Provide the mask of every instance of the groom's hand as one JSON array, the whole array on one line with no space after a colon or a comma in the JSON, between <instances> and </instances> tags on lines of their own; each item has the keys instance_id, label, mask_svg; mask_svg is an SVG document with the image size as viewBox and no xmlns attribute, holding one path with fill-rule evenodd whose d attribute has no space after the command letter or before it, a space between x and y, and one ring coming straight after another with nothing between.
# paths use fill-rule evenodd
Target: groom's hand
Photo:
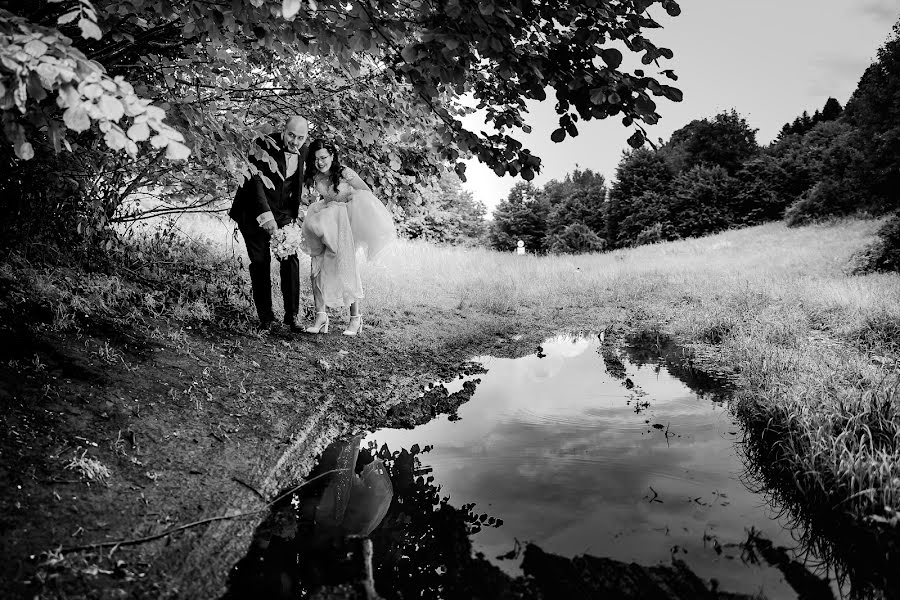
<instances>
[{"instance_id":1,"label":"groom's hand","mask_svg":"<svg viewBox=\"0 0 900 600\"><path fill-rule=\"evenodd\" d=\"M277 224L275 220L269 220L261 224L261 226L269 235L273 235L278 229Z\"/></svg>"}]
</instances>

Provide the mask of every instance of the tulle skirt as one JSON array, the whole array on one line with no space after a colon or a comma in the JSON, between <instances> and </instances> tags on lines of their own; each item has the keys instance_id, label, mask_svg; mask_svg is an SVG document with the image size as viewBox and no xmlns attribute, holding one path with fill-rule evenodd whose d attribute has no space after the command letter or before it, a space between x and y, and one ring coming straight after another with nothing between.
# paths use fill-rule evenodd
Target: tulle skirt
<instances>
[{"instance_id":1,"label":"tulle skirt","mask_svg":"<svg viewBox=\"0 0 900 600\"><path fill-rule=\"evenodd\" d=\"M326 307L338 307L348 305L364 297L357 261L357 250L361 250L369 260L374 260L396 237L396 230L389 211L370 191L354 190L347 202L321 201L313 203L308 209L302 227L301 249L310 255L313 284L322 294Z\"/></svg>"}]
</instances>

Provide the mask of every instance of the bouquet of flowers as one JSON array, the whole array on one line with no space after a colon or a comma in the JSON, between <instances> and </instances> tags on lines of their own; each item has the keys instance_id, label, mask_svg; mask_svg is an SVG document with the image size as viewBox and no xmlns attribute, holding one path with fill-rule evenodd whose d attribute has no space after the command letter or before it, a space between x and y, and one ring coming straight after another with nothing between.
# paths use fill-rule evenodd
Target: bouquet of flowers
<instances>
[{"instance_id":1,"label":"bouquet of flowers","mask_svg":"<svg viewBox=\"0 0 900 600\"><path fill-rule=\"evenodd\" d=\"M284 227L280 228L272 235L270 244L272 252L278 259L284 259L292 255L298 254L301 249L301 244L302 236L300 224L295 221L293 221Z\"/></svg>"}]
</instances>

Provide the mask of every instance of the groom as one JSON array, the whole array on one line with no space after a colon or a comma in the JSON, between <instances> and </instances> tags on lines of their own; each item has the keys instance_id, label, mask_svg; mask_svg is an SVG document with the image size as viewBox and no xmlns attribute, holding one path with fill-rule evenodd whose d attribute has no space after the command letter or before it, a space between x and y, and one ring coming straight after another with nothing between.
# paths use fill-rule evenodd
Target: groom
<instances>
[{"instance_id":1,"label":"groom","mask_svg":"<svg viewBox=\"0 0 900 600\"><path fill-rule=\"evenodd\" d=\"M261 329L271 330L276 326L272 305L270 263L270 238L276 231L298 217L302 189L303 173L307 150L308 124L305 118L296 115L287 121L281 134L257 139L248 160L269 179L273 187L266 186L259 174L255 174L244 182L236 193L229 215L237 224L244 238L250 262L249 268L253 296ZM301 331L299 324L299 260L296 254L280 261L281 288L284 304L284 322L294 331Z\"/></svg>"}]
</instances>

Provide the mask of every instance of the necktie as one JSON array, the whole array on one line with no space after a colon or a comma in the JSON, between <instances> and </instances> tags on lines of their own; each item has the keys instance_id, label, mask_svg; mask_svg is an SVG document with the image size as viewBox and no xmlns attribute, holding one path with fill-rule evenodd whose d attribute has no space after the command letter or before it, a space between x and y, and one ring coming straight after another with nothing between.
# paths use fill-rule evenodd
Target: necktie
<instances>
[{"instance_id":1,"label":"necktie","mask_svg":"<svg viewBox=\"0 0 900 600\"><path fill-rule=\"evenodd\" d=\"M297 171L298 163L298 155L294 153L286 153L286 166L285 179L289 178Z\"/></svg>"}]
</instances>

